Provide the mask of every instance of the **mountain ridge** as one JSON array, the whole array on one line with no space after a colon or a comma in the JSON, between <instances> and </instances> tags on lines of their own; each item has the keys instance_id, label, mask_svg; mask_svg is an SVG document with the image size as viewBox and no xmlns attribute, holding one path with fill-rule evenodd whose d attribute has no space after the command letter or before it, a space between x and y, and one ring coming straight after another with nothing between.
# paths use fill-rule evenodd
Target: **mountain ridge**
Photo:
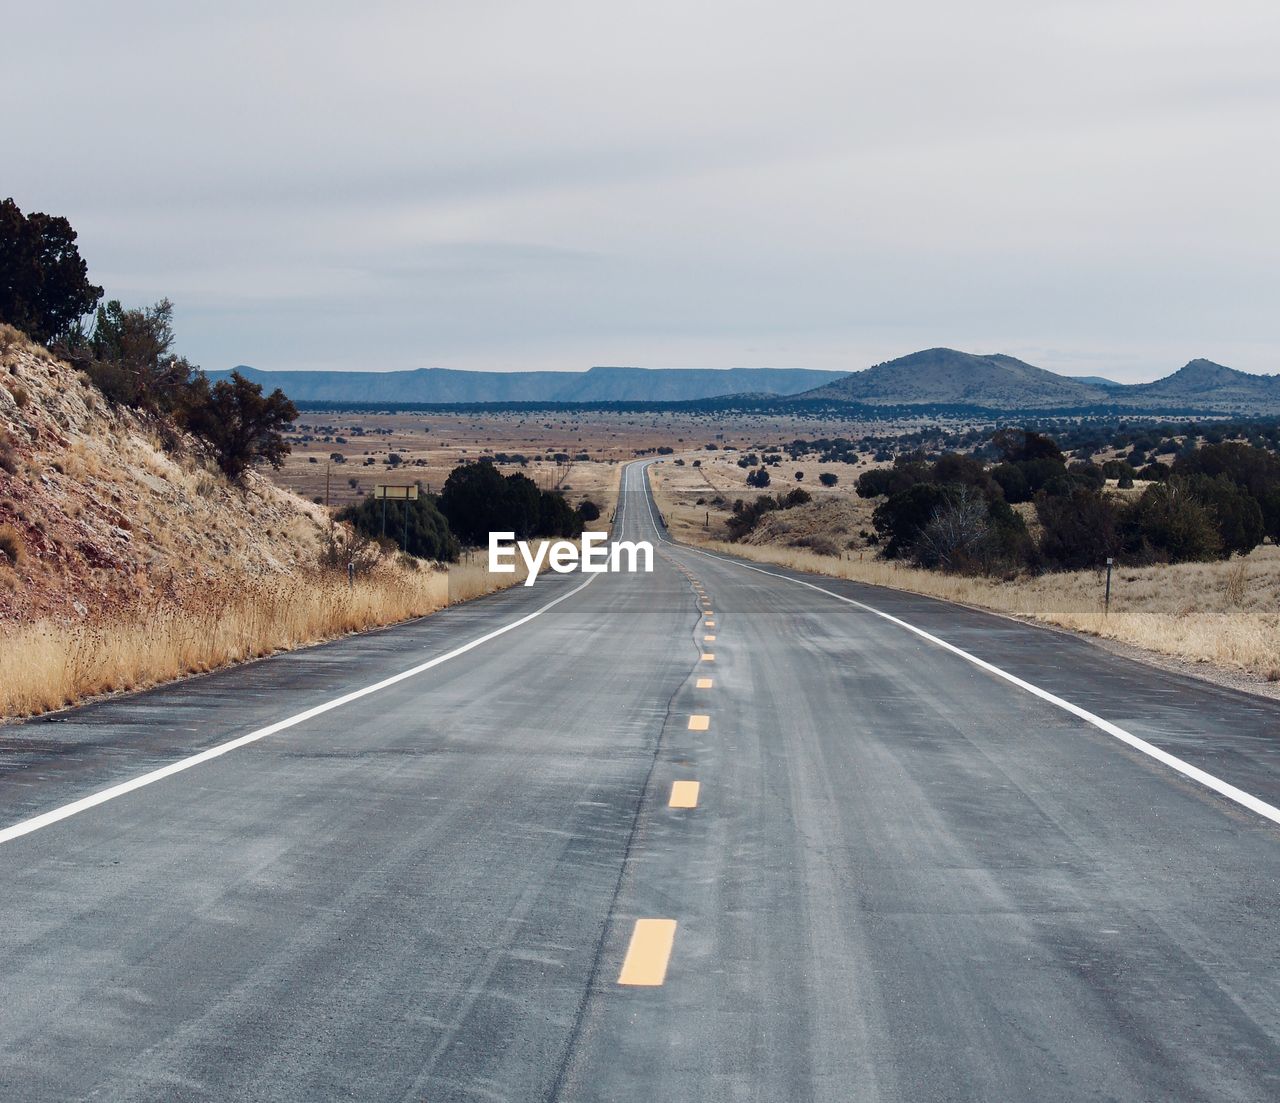
<instances>
[{"instance_id":1,"label":"mountain ridge","mask_svg":"<svg viewBox=\"0 0 1280 1103\"><path fill-rule=\"evenodd\" d=\"M888 361L795 396L801 400L831 400L875 405L966 405L1011 409L1064 409L1115 406L1154 411L1193 408L1226 413L1280 413L1280 376L1248 374L1198 357L1169 375L1146 384L1120 384L1098 379L1063 376L1002 354L975 354L937 347Z\"/></svg>"},{"instance_id":2,"label":"mountain ridge","mask_svg":"<svg viewBox=\"0 0 1280 1103\"><path fill-rule=\"evenodd\" d=\"M249 367L234 369L268 389L280 386L293 400L307 403L402 404L586 404L632 402L680 403L730 398L737 399L846 403L869 407L954 406L1017 411L1115 408L1154 412L1195 410L1236 414L1280 414L1280 375L1254 375L1198 357L1167 376L1148 383L1122 384L1104 378L1064 376L1005 354L977 354L941 347L921 350L850 374L801 368L663 369L599 366L584 371L478 372L440 368L387 372L265 371ZM230 371L207 372L211 379L226 378Z\"/></svg>"},{"instance_id":3,"label":"mountain ridge","mask_svg":"<svg viewBox=\"0 0 1280 1103\"><path fill-rule=\"evenodd\" d=\"M467 371L440 367L387 372L323 371L266 371L242 365L234 370L269 389L278 386L296 401L419 403L666 401L683 401L748 393L789 396L842 377L842 372L800 368L681 368L659 369L619 366L597 366L581 372L540 371L520 372ZM230 371L207 371L210 380L228 377Z\"/></svg>"}]
</instances>

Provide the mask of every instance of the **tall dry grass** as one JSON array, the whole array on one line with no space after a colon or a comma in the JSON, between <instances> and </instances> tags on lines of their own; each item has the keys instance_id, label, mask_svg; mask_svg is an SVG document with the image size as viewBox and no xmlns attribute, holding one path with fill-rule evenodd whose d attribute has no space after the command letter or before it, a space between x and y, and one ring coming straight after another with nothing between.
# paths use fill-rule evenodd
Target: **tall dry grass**
<instances>
[{"instance_id":1,"label":"tall dry grass","mask_svg":"<svg viewBox=\"0 0 1280 1103\"><path fill-rule=\"evenodd\" d=\"M164 601L128 609L98 623L68 625L45 621L0 633L0 718L32 715L68 706L98 695L148 687L236 663L420 616L524 582L527 572L519 562L515 574L490 574L484 552L446 568L407 569L385 564L349 583L340 573L318 570L301 576L208 585L197 598L179 603Z\"/></svg>"},{"instance_id":2,"label":"tall dry grass","mask_svg":"<svg viewBox=\"0 0 1280 1103\"><path fill-rule=\"evenodd\" d=\"M91 696L155 684L435 611L448 603L448 581L445 572L401 572L357 579L353 587L335 575L317 571L307 577L211 586L196 601L178 605L163 602L126 612L108 622L70 626L48 622L19 627L0 638L0 716L29 715L69 705Z\"/></svg>"}]
</instances>

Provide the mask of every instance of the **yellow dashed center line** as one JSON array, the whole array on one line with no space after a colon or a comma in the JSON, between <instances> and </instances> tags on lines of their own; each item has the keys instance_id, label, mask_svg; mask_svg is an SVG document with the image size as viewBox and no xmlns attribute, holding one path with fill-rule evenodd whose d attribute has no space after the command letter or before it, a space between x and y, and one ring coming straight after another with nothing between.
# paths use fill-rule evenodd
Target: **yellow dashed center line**
<instances>
[{"instance_id":1,"label":"yellow dashed center line","mask_svg":"<svg viewBox=\"0 0 1280 1103\"><path fill-rule=\"evenodd\" d=\"M715 656L711 653L703 653L701 656L701 661L706 662L714 661Z\"/></svg>"},{"instance_id":2,"label":"yellow dashed center line","mask_svg":"<svg viewBox=\"0 0 1280 1103\"><path fill-rule=\"evenodd\" d=\"M709 635L704 635L704 642L708 643L715 642L716 638L717 637L713 634Z\"/></svg>"},{"instance_id":3,"label":"yellow dashed center line","mask_svg":"<svg viewBox=\"0 0 1280 1103\"><path fill-rule=\"evenodd\" d=\"M671 919L642 918L636 921L626 956L617 983L621 985L658 986L663 984L674 940L677 922Z\"/></svg>"},{"instance_id":4,"label":"yellow dashed center line","mask_svg":"<svg viewBox=\"0 0 1280 1103\"><path fill-rule=\"evenodd\" d=\"M673 781L669 803L669 807L675 808L688 809L697 807L700 788L700 783L696 781L682 780Z\"/></svg>"},{"instance_id":5,"label":"yellow dashed center line","mask_svg":"<svg viewBox=\"0 0 1280 1103\"><path fill-rule=\"evenodd\" d=\"M713 684L713 679L709 678L698 678L696 682L696 688L701 689L705 689L712 688Z\"/></svg>"},{"instance_id":6,"label":"yellow dashed center line","mask_svg":"<svg viewBox=\"0 0 1280 1103\"><path fill-rule=\"evenodd\" d=\"M695 731L705 731L709 729L709 716L704 714L695 714L690 716L688 723L688 730Z\"/></svg>"}]
</instances>

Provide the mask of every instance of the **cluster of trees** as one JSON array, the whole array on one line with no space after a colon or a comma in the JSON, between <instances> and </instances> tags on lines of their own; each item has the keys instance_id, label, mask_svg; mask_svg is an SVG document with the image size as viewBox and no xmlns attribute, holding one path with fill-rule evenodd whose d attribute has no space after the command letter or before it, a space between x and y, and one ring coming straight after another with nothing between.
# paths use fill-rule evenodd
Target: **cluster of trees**
<instances>
[{"instance_id":1,"label":"cluster of trees","mask_svg":"<svg viewBox=\"0 0 1280 1103\"><path fill-rule=\"evenodd\" d=\"M0 320L20 329L86 374L109 400L173 422L207 441L221 469L231 479L238 480L253 463L266 462L278 467L290 449L282 433L297 416L297 410L279 389L265 396L260 386L237 375L211 385L195 366L174 352L173 306L166 298L152 307L126 308L116 299L100 305L104 289L89 282L87 267L76 246L77 235L66 219L39 213L24 215L11 198L0 202Z\"/></svg>"},{"instance_id":2,"label":"cluster of trees","mask_svg":"<svg viewBox=\"0 0 1280 1103\"><path fill-rule=\"evenodd\" d=\"M454 467L438 496L420 492L417 500L394 503L384 509L383 500L368 498L339 512L338 519L349 523L363 536L404 546L410 555L440 561L456 561L463 545L480 546L487 544L490 531L512 531L518 538L577 538L586 524L600 518L600 507L588 499L574 509L559 491L540 490L534 482L520 472L504 476L488 458Z\"/></svg>"},{"instance_id":3,"label":"cluster of trees","mask_svg":"<svg viewBox=\"0 0 1280 1103\"><path fill-rule=\"evenodd\" d=\"M370 496L340 511L336 519L349 523L361 536L375 540L385 540L388 547L403 547L411 556L443 562L457 561L462 548L440 509L437 496L425 494L420 491L415 500L388 502ZM335 566L345 566L340 562L335 562Z\"/></svg>"},{"instance_id":4,"label":"cluster of trees","mask_svg":"<svg viewBox=\"0 0 1280 1103\"><path fill-rule=\"evenodd\" d=\"M863 473L856 486L859 496L884 499L874 510L873 523L885 557L910 559L924 566L956 571L997 572L1018 568L1077 569L1100 565L1108 556L1132 563L1197 561L1247 553L1265 538L1280 539L1280 456L1236 441L1213 444L1179 454L1172 465L1148 466L1138 473L1125 461L1100 466L1085 461L1069 462L1053 439L1030 430L1000 430L990 440L997 462L989 465L975 456L947 452L931 461L918 454L898 457L893 466ZM1105 486L1109 477L1131 486L1137 474L1152 482L1137 498L1116 495ZM1011 507L1020 502L1033 502L1038 532L1034 539L1022 515Z\"/></svg>"},{"instance_id":5,"label":"cluster of trees","mask_svg":"<svg viewBox=\"0 0 1280 1103\"><path fill-rule=\"evenodd\" d=\"M840 462L852 465L858 464L862 454L871 450L865 442L855 442L847 438L823 438L812 440L798 438L783 447L791 459L797 460L816 452L818 461L824 463L833 463Z\"/></svg>"}]
</instances>

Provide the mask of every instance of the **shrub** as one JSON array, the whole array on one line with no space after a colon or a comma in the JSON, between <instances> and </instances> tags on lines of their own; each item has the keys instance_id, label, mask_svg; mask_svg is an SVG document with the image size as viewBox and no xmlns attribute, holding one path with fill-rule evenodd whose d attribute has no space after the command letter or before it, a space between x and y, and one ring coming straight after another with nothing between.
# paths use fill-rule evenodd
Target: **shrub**
<instances>
[{"instance_id":1,"label":"shrub","mask_svg":"<svg viewBox=\"0 0 1280 1103\"><path fill-rule=\"evenodd\" d=\"M762 466L747 475L746 481L749 486L760 488L764 488L769 486L771 481L770 475L766 468Z\"/></svg>"},{"instance_id":2,"label":"shrub","mask_svg":"<svg viewBox=\"0 0 1280 1103\"><path fill-rule=\"evenodd\" d=\"M1153 461L1140 469L1139 474L1140 478L1147 481L1162 481L1168 478L1171 472L1170 467L1158 461Z\"/></svg>"},{"instance_id":3,"label":"shrub","mask_svg":"<svg viewBox=\"0 0 1280 1103\"><path fill-rule=\"evenodd\" d=\"M20 537L16 529L11 524L0 525L0 556L7 560L9 564L15 566L20 563L24 555L24 548Z\"/></svg>"},{"instance_id":4,"label":"shrub","mask_svg":"<svg viewBox=\"0 0 1280 1103\"><path fill-rule=\"evenodd\" d=\"M1030 501L1033 495L1025 473L1020 465L1012 463L1003 463L993 468L990 473L991 478L1001 489L1007 502L1015 504Z\"/></svg>"},{"instance_id":5,"label":"shrub","mask_svg":"<svg viewBox=\"0 0 1280 1103\"><path fill-rule=\"evenodd\" d=\"M589 523L598 520L601 514L600 508L595 502L588 499L580 503L578 507L578 512L581 519L584 523Z\"/></svg>"},{"instance_id":6,"label":"shrub","mask_svg":"<svg viewBox=\"0 0 1280 1103\"><path fill-rule=\"evenodd\" d=\"M1173 473L1180 476L1202 476L1226 478L1254 498L1261 510L1265 533L1280 542L1280 457L1261 448L1234 442L1206 445L1196 451L1179 455L1173 466Z\"/></svg>"},{"instance_id":7,"label":"shrub","mask_svg":"<svg viewBox=\"0 0 1280 1103\"><path fill-rule=\"evenodd\" d=\"M934 516L936 511L952 499L947 489L936 484L921 482L892 495L873 511L873 525L884 545L882 554L887 558L897 558L912 554L922 531Z\"/></svg>"},{"instance_id":8,"label":"shrub","mask_svg":"<svg viewBox=\"0 0 1280 1103\"><path fill-rule=\"evenodd\" d=\"M1172 479L1149 487L1126 515L1127 550L1131 556L1143 560L1159 560L1169 562L1200 561L1214 558L1222 555L1222 540L1207 509L1194 497L1189 483L1184 480Z\"/></svg>"},{"instance_id":9,"label":"shrub","mask_svg":"<svg viewBox=\"0 0 1280 1103\"><path fill-rule=\"evenodd\" d=\"M1209 513L1220 538L1224 555L1235 553L1244 555L1261 543L1266 533L1261 507L1255 498L1225 475L1213 477L1198 475L1189 479L1189 488L1192 495Z\"/></svg>"},{"instance_id":10,"label":"shrub","mask_svg":"<svg viewBox=\"0 0 1280 1103\"><path fill-rule=\"evenodd\" d=\"M92 331L88 336L76 332L58 345L56 351L85 373L110 401L147 410L177 412L187 405L195 369L186 359L173 355L172 302L164 299L149 308L126 308L116 299L97 309Z\"/></svg>"},{"instance_id":11,"label":"shrub","mask_svg":"<svg viewBox=\"0 0 1280 1103\"><path fill-rule=\"evenodd\" d=\"M973 561L989 530L987 503L979 493L966 486L959 486L947 499L935 507L927 523L921 528L912 549L916 559L923 566L953 570Z\"/></svg>"},{"instance_id":12,"label":"shrub","mask_svg":"<svg viewBox=\"0 0 1280 1103\"><path fill-rule=\"evenodd\" d=\"M834 487L839 482L839 477L835 473L829 472L822 472L819 476L819 481L822 486L827 487Z\"/></svg>"},{"instance_id":13,"label":"shrub","mask_svg":"<svg viewBox=\"0 0 1280 1103\"><path fill-rule=\"evenodd\" d=\"M211 387L202 375L193 386L186 417L188 426L211 444L220 467L230 480L238 480L253 463L264 462L278 468L291 449L282 432L298 415L297 409L279 389L264 397L261 385L246 379L235 371L229 380L220 380Z\"/></svg>"},{"instance_id":14,"label":"shrub","mask_svg":"<svg viewBox=\"0 0 1280 1103\"><path fill-rule=\"evenodd\" d=\"M1036 510L1042 529L1040 552L1050 565L1065 570L1082 569L1101 565L1107 557L1116 555L1120 547L1119 513L1115 505L1096 490L1078 488L1066 494L1056 495L1041 494L1036 499Z\"/></svg>"},{"instance_id":15,"label":"shrub","mask_svg":"<svg viewBox=\"0 0 1280 1103\"><path fill-rule=\"evenodd\" d=\"M12 475L17 473L18 467L17 455L11 439L6 431L0 428L0 469Z\"/></svg>"},{"instance_id":16,"label":"shrub","mask_svg":"<svg viewBox=\"0 0 1280 1103\"><path fill-rule=\"evenodd\" d=\"M455 561L459 556L460 546L434 496L420 494L417 499L392 502L368 497L338 513L338 520L350 523L359 535L377 540L384 535L397 549L405 539L407 510L407 550L412 556L439 561ZM346 566L344 560L338 565Z\"/></svg>"}]
</instances>

